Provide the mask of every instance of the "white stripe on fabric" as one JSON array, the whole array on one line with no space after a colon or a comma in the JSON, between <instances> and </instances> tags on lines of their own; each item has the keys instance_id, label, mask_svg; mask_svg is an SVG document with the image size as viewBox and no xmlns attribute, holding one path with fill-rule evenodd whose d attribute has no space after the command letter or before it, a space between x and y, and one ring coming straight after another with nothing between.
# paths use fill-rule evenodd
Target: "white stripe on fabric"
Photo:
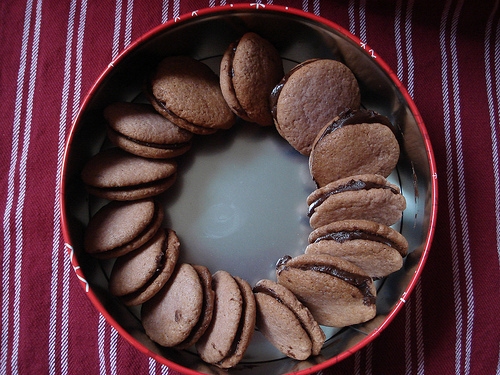
<instances>
[{"instance_id":1,"label":"white stripe on fabric","mask_svg":"<svg viewBox=\"0 0 500 375\"><path fill-rule=\"evenodd\" d=\"M149 375L156 375L156 362L153 358L149 357L148 362L148 371Z\"/></svg>"},{"instance_id":2,"label":"white stripe on fabric","mask_svg":"<svg viewBox=\"0 0 500 375\"><path fill-rule=\"evenodd\" d=\"M366 24L366 0L360 0L359 11L359 22L360 30L359 37L363 42L368 43L367 39Z\"/></svg>"},{"instance_id":3,"label":"white stripe on fabric","mask_svg":"<svg viewBox=\"0 0 500 375\"><path fill-rule=\"evenodd\" d=\"M320 0L314 0L313 5L313 13L318 16L320 15Z\"/></svg>"},{"instance_id":4,"label":"white stripe on fabric","mask_svg":"<svg viewBox=\"0 0 500 375\"><path fill-rule=\"evenodd\" d=\"M446 31L451 5L449 0L446 5L441 21L440 32L440 44L443 63L442 73L443 77L443 93L445 105L444 109L445 115L445 133L447 164L448 204L450 212L450 221L452 252L452 271L454 286L455 311L457 318L455 372L469 374L470 368L472 333L474 318L474 302L472 272L471 267L467 217L465 201L465 181L462 148L458 62L456 43L456 38L458 23L463 1L459 1L452 15L449 42L449 58L447 52ZM454 207L455 203L453 177L454 177L451 122L448 114L449 110L453 112L454 124L453 128L455 135L457 168L459 217L455 217L456 213ZM457 242L461 237L466 292L465 296L466 302L465 335L463 331L464 320L462 312L463 304L460 289L460 250ZM449 94L448 85L448 59L451 59L451 75L452 81L451 88L453 99L452 107L447 98ZM460 238L457 232L457 220L459 220L461 231ZM464 357L462 360L462 350L464 350ZM466 340L463 346L462 340Z\"/></svg>"},{"instance_id":5,"label":"white stripe on fabric","mask_svg":"<svg viewBox=\"0 0 500 375\"><path fill-rule=\"evenodd\" d=\"M11 368L14 374L18 374L18 360L19 348L20 326L20 309L23 242L23 215L26 192L26 183L27 177L26 168L30 143L31 127L33 116L33 102L35 90L40 37L42 0L38 0L36 8L34 29L32 46L27 99L26 106L25 123L23 137L23 142L19 167L19 186L18 199L15 214L15 241L14 286L13 313L13 328Z\"/></svg>"},{"instance_id":6,"label":"white stripe on fabric","mask_svg":"<svg viewBox=\"0 0 500 375\"><path fill-rule=\"evenodd\" d=\"M180 16L180 0L174 0L173 9L173 19L175 19Z\"/></svg>"},{"instance_id":7,"label":"white stripe on fabric","mask_svg":"<svg viewBox=\"0 0 500 375\"><path fill-rule=\"evenodd\" d=\"M448 195L448 203L450 222L450 235L452 255L452 268L453 288L456 322L455 355L455 373L460 373L460 367L462 352L461 338L462 330L462 303L460 289L459 267L455 213L453 201L453 194L454 188L453 175L454 171L453 164L453 158L451 140L451 121L450 117L451 107L449 101L448 64L448 60L446 47L447 43L446 26L452 0L448 0L443 11L440 26L440 43L442 66L442 86L443 106L446 156L446 168Z\"/></svg>"},{"instance_id":8,"label":"white stripe on fabric","mask_svg":"<svg viewBox=\"0 0 500 375\"><path fill-rule=\"evenodd\" d=\"M128 0L127 2L126 17L125 32L124 39L124 47L126 47L131 43L132 33L133 12L134 0Z\"/></svg>"},{"instance_id":9,"label":"white stripe on fabric","mask_svg":"<svg viewBox=\"0 0 500 375\"><path fill-rule=\"evenodd\" d=\"M417 353L417 375L424 375L425 369L425 354L424 349L423 328L422 289L422 284L421 279L417 283L415 290L415 303L416 307L415 311L416 331Z\"/></svg>"},{"instance_id":10,"label":"white stripe on fabric","mask_svg":"<svg viewBox=\"0 0 500 375\"><path fill-rule=\"evenodd\" d=\"M349 30L350 33L354 35L358 34L357 33L356 30L356 26L354 8L354 1L356 0L349 0L348 9Z\"/></svg>"},{"instance_id":11,"label":"white stripe on fabric","mask_svg":"<svg viewBox=\"0 0 500 375\"><path fill-rule=\"evenodd\" d=\"M472 268L470 252L470 247L466 200L466 192L465 173L462 142L462 127L460 113L460 90L458 68L457 44L456 40L458 24L459 19L464 0L460 0L453 15L451 34L451 47L453 92L454 104L456 141L458 182L460 222L461 226L461 234L463 250L465 276L466 296L466 323L465 344L464 375L470 374L470 363L472 351L472 338L474 319L474 297Z\"/></svg>"},{"instance_id":12,"label":"white stripe on fabric","mask_svg":"<svg viewBox=\"0 0 500 375\"><path fill-rule=\"evenodd\" d=\"M162 12L161 19L162 23L164 23L168 21L168 13L170 0L163 0L162 7Z\"/></svg>"},{"instance_id":13,"label":"white stripe on fabric","mask_svg":"<svg viewBox=\"0 0 500 375\"><path fill-rule=\"evenodd\" d=\"M116 0L115 13L115 21L113 34L112 55L112 60L114 60L118 55L120 51L120 39L121 23L122 1L123 0Z\"/></svg>"},{"instance_id":14,"label":"white stripe on fabric","mask_svg":"<svg viewBox=\"0 0 500 375\"><path fill-rule=\"evenodd\" d=\"M57 331L57 325L59 316L58 307L59 302L58 298L59 284L60 247L61 243L60 232L60 213L59 196L60 192L59 185L61 178L61 170L62 166L65 140L65 132L67 121L68 104L71 79L72 42L74 31L74 25L76 14L76 0L72 0L70 4L67 29L64 68L63 86L61 96L61 108L59 118L58 145L58 154L55 189L53 227L54 227L51 260L51 286L49 326L48 358L49 374L56 374L56 354L57 338L60 336ZM65 298L63 290L63 303ZM62 337L67 341L67 338Z\"/></svg>"},{"instance_id":15,"label":"white stripe on fabric","mask_svg":"<svg viewBox=\"0 0 500 375\"><path fill-rule=\"evenodd\" d=\"M118 338L118 334L117 330L112 327L110 327L110 343L109 348L110 354L109 352L110 358L110 365L111 373L112 375L116 375L117 373L117 350Z\"/></svg>"},{"instance_id":16,"label":"white stripe on fabric","mask_svg":"<svg viewBox=\"0 0 500 375\"><path fill-rule=\"evenodd\" d=\"M500 121L498 117L499 109L498 97L500 99L500 87L497 83L500 78L500 44L496 42L499 36L500 23L497 24L497 28L495 33L493 33L493 22L499 10L499 0L497 0L491 13L487 23L485 35L485 62L486 88L489 112L490 120L491 137L492 145L492 154L495 194L496 241L498 261L500 267L500 164L500 152L498 142L499 135L497 125ZM494 45L494 50L492 55L491 46L492 42ZM493 64L490 58L493 57ZM491 71L493 66L494 72ZM495 84L495 88L491 87Z\"/></svg>"},{"instance_id":17,"label":"white stripe on fabric","mask_svg":"<svg viewBox=\"0 0 500 375\"><path fill-rule=\"evenodd\" d=\"M107 374L106 365L106 355L107 351L106 338L106 333L107 323L104 317L99 313L98 328L98 350L99 364L100 374Z\"/></svg>"},{"instance_id":18,"label":"white stripe on fabric","mask_svg":"<svg viewBox=\"0 0 500 375\"><path fill-rule=\"evenodd\" d=\"M171 372L169 368L167 366L163 365L161 367L161 375L169 375Z\"/></svg>"},{"instance_id":19,"label":"white stripe on fabric","mask_svg":"<svg viewBox=\"0 0 500 375\"><path fill-rule=\"evenodd\" d=\"M10 333L11 322L10 315L10 280L11 272L10 272L12 248L10 220L16 194L14 190L19 146L19 138L21 125L23 94L23 85L26 72L28 53L28 45L31 26L31 17L33 5L32 1L27 1L24 19L19 68L17 79L15 105L14 112L11 156L8 175L8 183L5 209L3 219L4 243L3 249L2 272L2 328L0 372L3 374L8 373L8 364Z\"/></svg>"},{"instance_id":20,"label":"white stripe on fabric","mask_svg":"<svg viewBox=\"0 0 500 375\"><path fill-rule=\"evenodd\" d=\"M309 11L308 0L302 0L302 9L303 11L307 12Z\"/></svg>"}]
</instances>

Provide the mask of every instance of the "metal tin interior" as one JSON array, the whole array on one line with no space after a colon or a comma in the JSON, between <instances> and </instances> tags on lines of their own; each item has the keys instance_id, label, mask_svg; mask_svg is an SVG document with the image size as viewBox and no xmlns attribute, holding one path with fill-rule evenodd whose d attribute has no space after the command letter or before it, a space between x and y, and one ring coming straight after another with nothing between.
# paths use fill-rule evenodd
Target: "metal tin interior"
<instances>
[{"instance_id":1,"label":"metal tin interior","mask_svg":"<svg viewBox=\"0 0 500 375\"><path fill-rule=\"evenodd\" d=\"M297 371L309 373L331 365L366 345L391 321L411 291L423 267L431 241L436 211L437 185L432 151L423 125L414 104L380 58L376 59L353 37L333 23L311 15L277 6L256 7L235 5L204 10L158 27L133 44L107 68L87 97L73 127L66 149L61 193L63 232L76 271L91 300L117 330L136 347L161 362L181 372L217 374L218 370L201 362L193 352L161 348L150 341L144 333L138 318L139 310L126 308L107 291L107 277L111 263L99 263L82 251L82 237L90 215L103 203L87 195L79 176L84 163L101 148L106 146L102 109L111 102L141 100L141 90L148 73L166 55L190 55L205 62L217 71L221 55L229 44L248 30L255 31L272 42L281 53L286 71L297 63L310 58L332 58L342 61L351 68L359 82L363 106L388 116L400 134L401 158L390 180L400 186L408 205L400 223L395 226L409 241L410 251L403 268L378 284L377 318L369 322L342 330L326 329L328 338L320 356L300 363L279 355L258 335L244 360L227 374L279 374ZM254 283L261 278L273 278L274 261L286 253L293 256L303 251L309 228L304 216L307 209L305 199L314 187L307 170L307 159L294 151L273 130L238 124L233 131L197 139L188 156L180 164L180 180L172 190L161 197L166 210L165 224L180 233L184 261L206 264L213 273L218 269L225 269ZM267 203L256 204L260 197L269 195L276 201L291 202L288 206L281 204L268 232L261 234L252 227L266 216L260 212ZM229 181L237 181L248 189L231 204L226 205L209 192L223 190L225 197L238 190L237 183ZM250 214L259 216L256 221L243 220L244 225L235 232L236 212L248 210L255 205L258 209ZM195 218L188 215L197 208L205 229L212 224L211 233L196 239L197 231L193 229ZM258 170L259 179L275 179L262 189L260 182L252 186L251 169ZM202 244L210 241L221 250L221 254L203 253ZM220 168L201 177L200 171L210 169L214 164ZM261 248L272 239L272 246ZM202 198L195 204L192 197ZM191 195L186 199L182 199L183 193Z\"/></svg>"}]
</instances>

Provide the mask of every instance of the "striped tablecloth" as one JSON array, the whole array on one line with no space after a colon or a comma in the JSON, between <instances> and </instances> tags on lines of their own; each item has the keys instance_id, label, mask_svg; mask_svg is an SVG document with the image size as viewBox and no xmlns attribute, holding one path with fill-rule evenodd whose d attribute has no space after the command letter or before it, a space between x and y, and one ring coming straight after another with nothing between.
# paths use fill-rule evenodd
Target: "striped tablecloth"
<instances>
[{"instance_id":1,"label":"striped tablecloth","mask_svg":"<svg viewBox=\"0 0 500 375\"><path fill-rule=\"evenodd\" d=\"M439 212L433 246L422 276L413 293L396 319L373 343L322 374L500 374L500 168L499 163L500 149L500 16L499 1L455 0L299 0L277 1L268 2L293 7L325 17L339 24L376 49L408 89L423 117L434 148L439 178ZM58 184L65 140L80 104L92 84L113 58L136 38L163 22L200 8L225 5L225 1L203 0L98 0L5 0L0 3L0 67L1 149L0 176L2 313L1 320L0 374L176 374L145 356L118 335L87 299L70 265L61 234Z\"/></svg>"}]
</instances>

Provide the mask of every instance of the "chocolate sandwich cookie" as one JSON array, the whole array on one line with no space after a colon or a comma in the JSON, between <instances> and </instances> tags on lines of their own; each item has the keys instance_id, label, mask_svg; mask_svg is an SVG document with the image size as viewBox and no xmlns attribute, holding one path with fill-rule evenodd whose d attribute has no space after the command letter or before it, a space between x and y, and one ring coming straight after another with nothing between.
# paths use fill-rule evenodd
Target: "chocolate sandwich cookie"
<instances>
[{"instance_id":1,"label":"chocolate sandwich cookie","mask_svg":"<svg viewBox=\"0 0 500 375\"><path fill-rule=\"evenodd\" d=\"M115 102L104 109L104 116L107 121L107 134L109 139L117 146L133 154L148 158L170 158L178 156L189 150L191 146L192 133L184 129L180 128L161 115L149 104L121 102Z\"/></svg>"},{"instance_id":2,"label":"chocolate sandwich cookie","mask_svg":"<svg viewBox=\"0 0 500 375\"><path fill-rule=\"evenodd\" d=\"M203 290L203 304L200 318L197 323L191 331L188 337L182 342L175 347L179 349L185 349L194 345L206 331L212 319L215 300L215 294L212 288L212 276L207 267L199 265L192 265L198 274Z\"/></svg>"},{"instance_id":3,"label":"chocolate sandwich cookie","mask_svg":"<svg viewBox=\"0 0 500 375\"><path fill-rule=\"evenodd\" d=\"M158 203L151 199L146 199L137 201L127 202L113 201L104 206L91 217L85 232L84 243L84 248L86 252L100 259L107 259L122 256L138 248L147 242L154 236L161 226L164 215L163 209Z\"/></svg>"},{"instance_id":4,"label":"chocolate sandwich cookie","mask_svg":"<svg viewBox=\"0 0 500 375\"><path fill-rule=\"evenodd\" d=\"M210 325L205 333L196 344L196 348L203 361L217 366L221 368L229 368L235 366L242 358L251 340L255 326L256 314L256 305L254 296L250 285L241 278L232 276L226 271L217 271L213 276L213 287L215 294L215 302L212 320Z\"/></svg>"},{"instance_id":5,"label":"chocolate sandwich cookie","mask_svg":"<svg viewBox=\"0 0 500 375\"><path fill-rule=\"evenodd\" d=\"M138 249L127 254L117 259L113 266L110 276L109 285L109 289L112 294L121 298L125 305L130 306L134 306L143 303L154 296L165 284L172 274L177 263L180 244L176 233L170 229L160 229L153 238Z\"/></svg>"},{"instance_id":6,"label":"chocolate sandwich cookie","mask_svg":"<svg viewBox=\"0 0 500 375\"><path fill-rule=\"evenodd\" d=\"M187 56L173 56L166 58L159 63L151 78L150 85L146 91L148 98L157 111L178 126L196 134L211 134L220 129L228 129L235 123L236 117L227 104L222 94L218 77L206 64Z\"/></svg>"},{"instance_id":7,"label":"chocolate sandwich cookie","mask_svg":"<svg viewBox=\"0 0 500 375\"><path fill-rule=\"evenodd\" d=\"M326 326L341 327L361 323L372 319L376 313L376 290L372 279L360 268L348 261L325 254L303 254L293 258L289 256L285 256L278 261L276 267L277 281L294 293L297 297L311 312L318 323Z\"/></svg>"},{"instance_id":8,"label":"chocolate sandwich cookie","mask_svg":"<svg viewBox=\"0 0 500 375\"><path fill-rule=\"evenodd\" d=\"M338 61L329 59L312 59L299 64L289 72L273 90L271 97L271 107L276 127L280 135L288 141L290 145L302 154L309 155L311 151L313 142L318 133L325 124L347 108L359 109L360 103L360 93L357 81L354 75L347 66Z\"/></svg>"},{"instance_id":9,"label":"chocolate sandwich cookie","mask_svg":"<svg viewBox=\"0 0 500 375\"><path fill-rule=\"evenodd\" d=\"M187 339L194 328L195 328L201 317L204 303L204 296L203 287L198 274L193 266L187 263L183 263L178 265L167 283L155 296L144 303L141 309L141 320L146 333L154 342L166 347L173 347L180 344Z\"/></svg>"},{"instance_id":10,"label":"chocolate sandwich cookie","mask_svg":"<svg viewBox=\"0 0 500 375\"><path fill-rule=\"evenodd\" d=\"M256 123L263 126L273 125L273 119L270 108L269 97L274 87L284 75L282 60L276 48L267 40L252 32L248 32L228 47L223 56L220 68L220 83L223 96L235 114L247 121Z\"/></svg>"},{"instance_id":11,"label":"chocolate sandwich cookie","mask_svg":"<svg viewBox=\"0 0 500 375\"><path fill-rule=\"evenodd\" d=\"M167 190L175 182L177 174L177 164L174 160L168 159L150 159L137 156L129 153L117 147L114 147L100 152L90 159L84 167L81 177L89 193L99 197L111 200L135 200L155 196Z\"/></svg>"},{"instance_id":12,"label":"chocolate sandwich cookie","mask_svg":"<svg viewBox=\"0 0 500 375\"><path fill-rule=\"evenodd\" d=\"M309 207L308 214L312 228L317 228L334 221L349 219L361 219L375 221L387 225L392 225L400 219L406 207L406 201L398 186L390 183L382 176L370 174L352 176L337 180L317 189L308 196L307 203Z\"/></svg>"},{"instance_id":13,"label":"chocolate sandwich cookie","mask_svg":"<svg viewBox=\"0 0 500 375\"><path fill-rule=\"evenodd\" d=\"M319 354L325 339L325 335L310 312L295 296L292 292L283 286L270 280L263 279L256 283L253 289L257 305L257 316L256 325L258 329L276 348L289 357L299 360L305 360L311 356L315 356Z\"/></svg>"},{"instance_id":14,"label":"chocolate sandwich cookie","mask_svg":"<svg viewBox=\"0 0 500 375\"><path fill-rule=\"evenodd\" d=\"M400 153L400 148L391 123L388 118L371 110L346 110L323 127L314 141L309 160L310 175L319 187L324 186L333 181L346 177L359 174L377 174L387 177L395 167L398 161Z\"/></svg>"},{"instance_id":15,"label":"chocolate sandwich cookie","mask_svg":"<svg viewBox=\"0 0 500 375\"><path fill-rule=\"evenodd\" d=\"M315 254L324 253L350 261L362 269L372 278L382 278L400 269L403 263L403 257L407 256L408 243L404 236L390 227L376 222L364 220L344 220L331 223L316 229L309 236L309 244L304 251L308 254Z\"/></svg>"}]
</instances>

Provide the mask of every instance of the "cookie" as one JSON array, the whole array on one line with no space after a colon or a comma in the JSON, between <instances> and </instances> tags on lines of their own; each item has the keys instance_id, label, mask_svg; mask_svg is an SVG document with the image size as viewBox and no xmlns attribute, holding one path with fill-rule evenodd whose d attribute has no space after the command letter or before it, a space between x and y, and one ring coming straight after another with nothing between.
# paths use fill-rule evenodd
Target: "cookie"
<instances>
[{"instance_id":1,"label":"cookie","mask_svg":"<svg viewBox=\"0 0 500 375\"><path fill-rule=\"evenodd\" d=\"M399 187L388 182L383 176L370 174L351 176L337 180L317 189L307 197L307 203L309 207L308 214L311 227L315 229L334 221L349 219L361 219L374 221L390 226L400 220L406 207L405 197L401 193Z\"/></svg>"},{"instance_id":2,"label":"cookie","mask_svg":"<svg viewBox=\"0 0 500 375\"><path fill-rule=\"evenodd\" d=\"M348 67L339 61L328 59L312 59L299 64L289 72L273 90L271 97L271 107L276 127L279 133L291 146L304 155L309 155L314 141L318 133L329 121L347 108L359 109L360 103L360 92L356 78Z\"/></svg>"},{"instance_id":3,"label":"cookie","mask_svg":"<svg viewBox=\"0 0 500 375\"><path fill-rule=\"evenodd\" d=\"M110 276L109 285L109 289L112 294L121 298L125 305L129 306L133 306L141 304L154 296L166 283L172 274L177 263L180 244L176 233L170 229L160 229L152 239L138 249L123 256L117 259L113 266Z\"/></svg>"},{"instance_id":4,"label":"cookie","mask_svg":"<svg viewBox=\"0 0 500 375\"><path fill-rule=\"evenodd\" d=\"M220 129L229 129L236 122L236 117L227 104L222 94L218 77L206 64L187 56L174 56L166 58L160 62L153 74L146 94L151 103L159 113L178 126L196 134L211 134Z\"/></svg>"},{"instance_id":5,"label":"cookie","mask_svg":"<svg viewBox=\"0 0 500 375\"><path fill-rule=\"evenodd\" d=\"M85 232L84 241L84 248L86 252L100 259L107 259L122 256L140 247L152 238L160 228L164 215L163 210L159 204L151 199L147 199L129 202L113 201L104 206L91 217Z\"/></svg>"},{"instance_id":6,"label":"cookie","mask_svg":"<svg viewBox=\"0 0 500 375\"><path fill-rule=\"evenodd\" d=\"M193 265L200 279L203 290L203 304L200 318L186 339L175 347L179 349L185 349L194 345L205 332L211 321L213 314L213 310L215 302L215 294L212 288L212 276L207 267L199 265Z\"/></svg>"},{"instance_id":7,"label":"cookie","mask_svg":"<svg viewBox=\"0 0 500 375\"><path fill-rule=\"evenodd\" d=\"M304 251L308 254L315 254L324 253L350 261L362 269L372 278L382 278L400 269L403 263L403 257L407 256L408 242L400 233L386 225L366 220L344 220L331 223L316 229L309 236L309 244Z\"/></svg>"},{"instance_id":8,"label":"cookie","mask_svg":"<svg viewBox=\"0 0 500 375\"><path fill-rule=\"evenodd\" d=\"M220 82L222 93L226 101L235 114L246 121L256 123L263 126L273 126L273 119L270 108L269 97L274 87L284 75L282 60L276 48L267 40L255 33L247 32L240 39L229 46L223 56L220 68Z\"/></svg>"},{"instance_id":9,"label":"cookie","mask_svg":"<svg viewBox=\"0 0 500 375\"><path fill-rule=\"evenodd\" d=\"M278 261L276 267L277 281L294 293L299 300L308 308L318 323L325 326L342 327L365 322L373 318L376 313L376 290L372 279L360 268L348 261L325 254L303 254L293 258L289 256L285 256Z\"/></svg>"},{"instance_id":10,"label":"cookie","mask_svg":"<svg viewBox=\"0 0 500 375\"><path fill-rule=\"evenodd\" d=\"M107 134L109 139L117 146L133 154L148 158L170 158L178 156L189 150L191 146L191 141L193 134L175 125L164 117L157 113L151 105L140 103L117 102L109 105L104 111L104 116L107 122Z\"/></svg>"},{"instance_id":11,"label":"cookie","mask_svg":"<svg viewBox=\"0 0 500 375\"><path fill-rule=\"evenodd\" d=\"M256 325L258 329L276 348L289 357L299 360L305 360L311 356L315 356L319 354L324 343L325 339L325 335L310 312L295 296L292 292L283 286L270 280L263 279L256 283L253 289L257 305L257 316Z\"/></svg>"},{"instance_id":12,"label":"cookie","mask_svg":"<svg viewBox=\"0 0 500 375\"><path fill-rule=\"evenodd\" d=\"M314 141L312 151L309 158L309 167L311 175L316 184L321 187L333 181L346 177L359 174L377 174L387 177L396 166L400 153L400 148L391 123L388 118L371 110L347 110L323 127Z\"/></svg>"},{"instance_id":13,"label":"cookie","mask_svg":"<svg viewBox=\"0 0 500 375\"><path fill-rule=\"evenodd\" d=\"M160 194L168 189L175 182L177 174L177 164L174 160L166 159L149 159L140 157L129 153L117 147L114 147L100 152L90 159L84 167L81 177L86 186L88 192L93 195L110 200L133 200L151 197Z\"/></svg>"},{"instance_id":14,"label":"cookie","mask_svg":"<svg viewBox=\"0 0 500 375\"><path fill-rule=\"evenodd\" d=\"M188 338L191 332L197 324L202 314L204 294L202 285L197 272L193 266L186 263L182 263L177 267L167 283L155 296L144 303L141 309L141 320L146 333L154 342L166 347L173 347L181 343Z\"/></svg>"},{"instance_id":15,"label":"cookie","mask_svg":"<svg viewBox=\"0 0 500 375\"><path fill-rule=\"evenodd\" d=\"M210 325L205 333L196 344L196 348L203 361L217 366L221 368L229 368L235 366L242 358L251 340L255 326L256 312L255 299L250 284L238 277L234 277L227 272L220 270L213 275L213 287L215 294L215 302L212 320Z\"/></svg>"}]
</instances>

